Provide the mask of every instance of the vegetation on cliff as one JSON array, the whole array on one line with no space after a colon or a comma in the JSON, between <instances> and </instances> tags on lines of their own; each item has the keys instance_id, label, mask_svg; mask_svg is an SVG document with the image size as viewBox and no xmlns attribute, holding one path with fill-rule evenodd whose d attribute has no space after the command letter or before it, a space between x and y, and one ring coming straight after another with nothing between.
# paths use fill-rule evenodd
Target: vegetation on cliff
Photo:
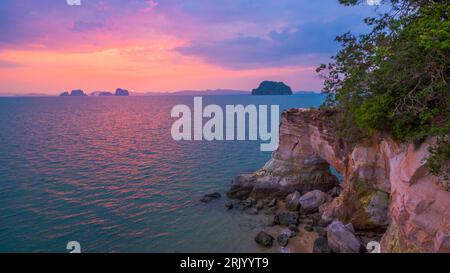
<instances>
[{"instance_id":1,"label":"vegetation on cliff","mask_svg":"<svg viewBox=\"0 0 450 273\"><path fill-rule=\"evenodd\" d=\"M342 44L342 48L333 58L333 62L321 65L317 70L324 79L324 91L328 96L325 106L336 110L336 120L343 128L343 137L355 141L377 133L389 132L396 140L419 143L429 136L436 136L439 143L430 151L431 155L428 161L431 172L448 180L450 175L449 165L450 155L450 86L450 23L449 18L450 4L449 0L386 0L376 17L365 19L366 24L372 28L369 33L357 36L347 32L335 39ZM339 0L343 5L356 5L366 1L356 0Z\"/></svg>"}]
</instances>

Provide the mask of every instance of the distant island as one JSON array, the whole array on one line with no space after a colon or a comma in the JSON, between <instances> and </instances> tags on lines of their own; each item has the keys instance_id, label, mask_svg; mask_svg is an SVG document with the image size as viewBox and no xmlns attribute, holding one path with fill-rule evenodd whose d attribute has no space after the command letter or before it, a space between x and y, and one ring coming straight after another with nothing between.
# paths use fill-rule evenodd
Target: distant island
<instances>
[{"instance_id":1,"label":"distant island","mask_svg":"<svg viewBox=\"0 0 450 273\"><path fill-rule=\"evenodd\" d=\"M125 89L119 88L117 88L115 94L115 96L129 96L129 91Z\"/></svg>"},{"instance_id":2,"label":"distant island","mask_svg":"<svg viewBox=\"0 0 450 273\"><path fill-rule=\"evenodd\" d=\"M128 90L120 88L117 88L114 95L113 93L106 91L97 91L92 93L91 96L129 96L130 94ZM66 96L74 96L78 97L83 96L87 96L87 95L84 91L80 89L75 89L77 90L72 90L70 93L66 91L60 94L59 96L65 97Z\"/></svg>"},{"instance_id":3,"label":"distant island","mask_svg":"<svg viewBox=\"0 0 450 273\"><path fill-rule=\"evenodd\" d=\"M113 96L114 94L112 92L106 91L95 91L91 93L91 96Z\"/></svg>"},{"instance_id":4,"label":"distant island","mask_svg":"<svg viewBox=\"0 0 450 273\"><path fill-rule=\"evenodd\" d=\"M122 96L196 96L225 95L248 95L252 93L249 91L226 89L217 89L195 90L183 90L172 92L159 92L155 91L151 92L137 92L129 91L125 89L118 88L115 92L107 91L92 91L90 94L80 89L75 90L71 91L65 91L56 96L88 96L99 97ZM49 97L54 95L47 93L34 92L32 93L19 94L13 93L0 93L0 97ZM292 94L320 94L320 92L316 91L293 91Z\"/></svg>"},{"instance_id":5,"label":"distant island","mask_svg":"<svg viewBox=\"0 0 450 273\"><path fill-rule=\"evenodd\" d=\"M87 96L85 92L83 90L77 89L76 90L72 90L70 93L66 91L66 92L61 93L60 96L76 96L78 97L83 96Z\"/></svg>"},{"instance_id":6,"label":"distant island","mask_svg":"<svg viewBox=\"0 0 450 273\"><path fill-rule=\"evenodd\" d=\"M252 95L293 95L291 88L282 82L267 81L263 81L259 86L258 88L252 90Z\"/></svg>"}]
</instances>

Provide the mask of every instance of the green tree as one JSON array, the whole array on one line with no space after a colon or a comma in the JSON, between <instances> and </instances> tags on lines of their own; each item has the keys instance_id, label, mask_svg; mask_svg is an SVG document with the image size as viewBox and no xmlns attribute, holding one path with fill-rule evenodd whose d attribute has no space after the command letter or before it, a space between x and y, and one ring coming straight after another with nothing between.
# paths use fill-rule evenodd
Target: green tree
<instances>
[{"instance_id":1,"label":"green tree","mask_svg":"<svg viewBox=\"0 0 450 273\"><path fill-rule=\"evenodd\" d=\"M317 70L324 79L324 92L329 94L324 107L333 107L338 114L337 120L344 126L344 138L359 139L377 133L390 133L396 140L419 143L428 137L435 136L438 140L437 146L432 148L429 163L430 169L434 174L449 178L448 163L450 159L449 133L450 129L450 89L449 85L450 77L450 23L449 18L450 0L385 0L383 4L383 12L378 11L377 17L366 18L365 22L371 29L368 33L356 36L348 32L336 38L342 47L329 64L322 64ZM344 5L356 5L366 1L350 0L339 0Z\"/></svg>"}]
</instances>

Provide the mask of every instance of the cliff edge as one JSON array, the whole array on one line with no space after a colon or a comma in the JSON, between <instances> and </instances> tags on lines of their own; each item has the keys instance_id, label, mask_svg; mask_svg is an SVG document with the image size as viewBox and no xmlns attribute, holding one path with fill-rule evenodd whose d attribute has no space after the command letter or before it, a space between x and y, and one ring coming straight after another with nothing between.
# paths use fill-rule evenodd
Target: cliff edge
<instances>
[{"instance_id":1,"label":"cliff edge","mask_svg":"<svg viewBox=\"0 0 450 273\"><path fill-rule=\"evenodd\" d=\"M348 143L336 136L339 128L335 128L330 120L332 113L318 110L290 109L282 114L279 148L274 152L271 160L257 172L237 176L228 193L229 197L238 199L275 197L282 198L297 191L303 194L313 190L329 191L339 183L330 172L330 165L345 177L340 185L341 190L338 196L322 205L319 210L322 220L328 222L339 220L346 224L352 224L356 231L382 230L383 234L381 242L381 252L450 252L450 194L443 186L443 181L429 173L425 160L428 156L428 149L436 140L429 138L419 145L396 142L388 136L381 136L362 143Z\"/></svg>"}]
</instances>

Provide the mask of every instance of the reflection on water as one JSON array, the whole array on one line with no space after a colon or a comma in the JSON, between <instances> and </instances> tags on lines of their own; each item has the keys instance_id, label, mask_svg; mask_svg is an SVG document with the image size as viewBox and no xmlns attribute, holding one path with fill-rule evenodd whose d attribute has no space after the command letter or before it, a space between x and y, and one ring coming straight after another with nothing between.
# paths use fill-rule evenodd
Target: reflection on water
<instances>
[{"instance_id":1,"label":"reflection on water","mask_svg":"<svg viewBox=\"0 0 450 273\"><path fill-rule=\"evenodd\" d=\"M173 121L170 117L170 109L177 104L192 104L192 97L110 97L56 98L0 98L0 252L66 252L66 244L70 241L79 241L84 252L199 252L214 251L221 252L264 251L255 245L253 238L258 226L265 221L264 216L250 216L236 211L226 212L223 206L224 198L206 205L197 201L203 194L213 191L225 192L235 174L257 169L270 158L270 153L259 152L259 142L241 141L207 142L176 142L171 139L170 128ZM323 98L318 94L286 97L216 96L204 97L204 104L280 104L280 108L317 106Z\"/></svg>"}]
</instances>

